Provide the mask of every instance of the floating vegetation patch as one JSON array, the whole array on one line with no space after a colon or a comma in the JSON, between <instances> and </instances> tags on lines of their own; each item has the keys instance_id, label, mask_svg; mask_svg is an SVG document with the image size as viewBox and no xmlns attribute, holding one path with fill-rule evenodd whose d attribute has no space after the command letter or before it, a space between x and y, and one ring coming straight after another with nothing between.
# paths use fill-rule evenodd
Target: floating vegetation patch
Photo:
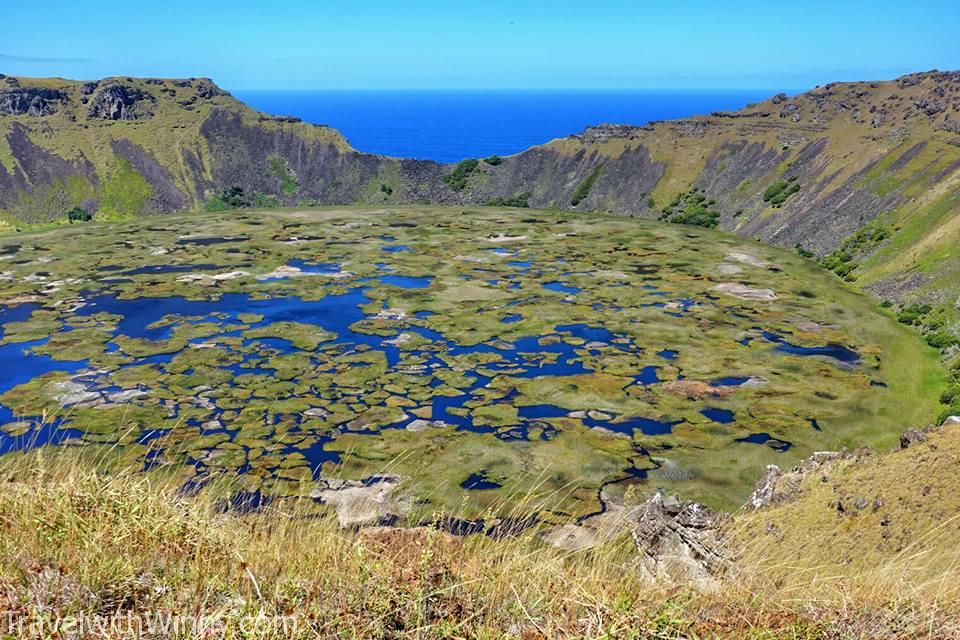
<instances>
[{"instance_id":1,"label":"floating vegetation patch","mask_svg":"<svg viewBox=\"0 0 960 640\"><path fill-rule=\"evenodd\" d=\"M42 445L108 445L120 460L179 475L185 491L222 491L223 505L244 510L290 495L337 507L369 499L407 515L411 509L450 509L474 518L520 499L543 520L564 521L603 510L600 490L664 488L721 507L740 504L767 463L789 464L817 450L893 442L904 421L923 423L938 394L934 358L910 332L801 257L707 230L593 215L582 218L542 211L529 218L499 209L470 211L431 208L390 211L240 211L130 223L74 225L4 244L0 302L0 453Z\"/></svg>"}]
</instances>

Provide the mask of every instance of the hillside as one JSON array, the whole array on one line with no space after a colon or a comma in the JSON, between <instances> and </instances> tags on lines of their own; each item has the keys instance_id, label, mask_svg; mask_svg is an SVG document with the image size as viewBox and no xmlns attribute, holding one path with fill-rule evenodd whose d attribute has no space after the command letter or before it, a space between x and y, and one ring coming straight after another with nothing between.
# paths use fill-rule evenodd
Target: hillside
<instances>
[{"instance_id":1,"label":"hillside","mask_svg":"<svg viewBox=\"0 0 960 640\"><path fill-rule=\"evenodd\" d=\"M906 75L892 82L835 82L794 97L781 94L741 110L635 127L601 125L506 158L446 165L358 153L336 130L254 112L205 79L175 80L113 78L87 83L56 79L0 77L0 218L13 227L63 219L67 210L78 205L102 218L132 217L180 210L330 204L500 204L607 212L706 224L828 258L828 266L885 298L951 304L955 298L960 260L952 250L960 238L960 72L931 72Z\"/></svg>"},{"instance_id":2,"label":"hillside","mask_svg":"<svg viewBox=\"0 0 960 640\"><path fill-rule=\"evenodd\" d=\"M738 638L787 639L959 638L956 495L947 480L960 454L960 429L954 426L927 435L904 451L841 458L788 475L775 488L779 503L759 510L744 509L725 524L729 562L707 591L644 578L644 555L636 551L627 530L597 548L568 552L546 545L535 530L504 537L479 535L458 538L432 528L341 530L333 518L305 517L304 505L285 502L255 513L222 512L202 498L187 499L174 483L155 474L104 472L65 448L4 457L0 477L0 605L7 613L2 627L17 638L47 638L55 621L76 620L92 625L86 637L438 638Z\"/></svg>"}]
</instances>

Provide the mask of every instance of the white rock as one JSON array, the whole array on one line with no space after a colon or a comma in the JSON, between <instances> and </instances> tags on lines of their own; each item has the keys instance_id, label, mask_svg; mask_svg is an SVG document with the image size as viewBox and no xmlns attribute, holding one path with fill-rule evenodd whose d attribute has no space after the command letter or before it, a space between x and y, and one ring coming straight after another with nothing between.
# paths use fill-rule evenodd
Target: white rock
<instances>
[{"instance_id":1,"label":"white rock","mask_svg":"<svg viewBox=\"0 0 960 640\"><path fill-rule=\"evenodd\" d=\"M748 253L739 251L732 251L725 256L725 260L737 262L761 268L768 268L776 265L771 265L771 263L762 260Z\"/></svg>"},{"instance_id":2,"label":"white rock","mask_svg":"<svg viewBox=\"0 0 960 640\"><path fill-rule=\"evenodd\" d=\"M741 299L750 300L773 300L778 299L776 295L771 289L763 288L752 288L741 283L722 283L713 287L713 289Z\"/></svg>"}]
</instances>

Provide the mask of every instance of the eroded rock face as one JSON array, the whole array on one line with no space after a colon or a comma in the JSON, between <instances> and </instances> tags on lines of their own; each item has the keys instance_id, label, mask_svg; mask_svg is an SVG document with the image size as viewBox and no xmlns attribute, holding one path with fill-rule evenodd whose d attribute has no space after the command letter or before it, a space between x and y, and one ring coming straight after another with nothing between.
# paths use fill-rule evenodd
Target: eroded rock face
<instances>
[{"instance_id":1,"label":"eroded rock face","mask_svg":"<svg viewBox=\"0 0 960 640\"><path fill-rule=\"evenodd\" d=\"M693 502L685 502L657 493L644 504L637 517L633 538L640 555L640 569L653 580L689 584L702 589L709 589L715 586L717 576L728 565L723 528L729 517L724 514L718 514L701 504Z\"/></svg>"},{"instance_id":2,"label":"eroded rock face","mask_svg":"<svg viewBox=\"0 0 960 640\"><path fill-rule=\"evenodd\" d=\"M765 474L757 484L756 487L749 500L749 504L755 509L759 509L772 504L778 494L777 489L778 480L783 476L782 470L776 465L768 465Z\"/></svg>"},{"instance_id":3,"label":"eroded rock face","mask_svg":"<svg viewBox=\"0 0 960 640\"><path fill-rule=\"evenodd\" d=\"M60 103L66 99L66 95L59 90L34 87L17 88L0 91L0 115L27 115L37 117L46 116L55 113Z\"/></svg>"},{"instance_id":4,"label":"eroded rock face","mask_svg":"<svg viewBox=\"0 0 960 640\"><path fill-rule=\"evenodd\" d=\"M218 86L211 80L207 78L201 78L194 81L194 86L199 97L205 99L209 99L218 96L225 96L230 94Z\"/></svg>"},{"instance_id":5,"label":"eroded rock face","mask_svg":"<svg viewBox=\"0 0 960 640\"><path fill-rule=\"evenodd\" d=\"M153 97L138 89L123 84L114 84L104 88L93 98L87 116L92 119L119 120L135 120L147 118L153 114L148 105L154 101Z\"/></svg>"},{"instance_id":6,"label":"eroded rock face","mask_svg":"<svg viewBox=\"0 0 960 640\"><path fill-rule=\"evenodd\" d=\"M799 497L803 480L812 473L828 474L830 468L835 462L847 460L860 461L873 453L871 449L859 449L851 451L847 450L836 452L827 451L817 452L803 460L795 468L785 472L776 465L769 465L765 474L758 482L748 502L748 506L756 510L792 502Z\"/></svg>"},{"instance_id":7,"label":"eroded rock face","mask_svg":"<svg viewBox=\"0 0 960 640\"><path fill-rule=\"evenodd\" d=\"M608 124L602 124L585 128L583 132L575 136L584 141L591 142L596 142L614 139L629 139L634 138L644 128L630 125Z\"/></svg>"}]
</instances>

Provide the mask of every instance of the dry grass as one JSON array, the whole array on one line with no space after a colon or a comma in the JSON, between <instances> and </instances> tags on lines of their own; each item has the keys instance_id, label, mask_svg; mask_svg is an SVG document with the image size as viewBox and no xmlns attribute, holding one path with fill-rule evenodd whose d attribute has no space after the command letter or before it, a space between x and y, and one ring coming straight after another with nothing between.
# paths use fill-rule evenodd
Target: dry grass
<instances>
[{"instance_id":1,"label":"dry grass","mask_svg":"<svg viewBox=\"0 0 960 640\"><path fill-rule=\"evenodd\" d=\"M343 532L332 517L313 516L312 504L283 501L254 514L223 513L210 498L185 498L171 475L110 471L63 450L46 448L25 456L5 456L0 466L0 629L17 623L9 637L135 637L133 622L174 620L183 627L139 635L158 638L714 638L869 638L960 637L955 626L960 578L956 563L956 517L915 535L897 552L864 554L859 563L842 563L843 538L808 514L805 527L776 543L750 527L774 516L786 527L794 515L776 510L736 518L735 538L756 540L745 546L740 565L714 593L697 593L683 587L647 584L632 567L635 555L626 536L595 550L570 554L543 545L533 532L499 540L474 535L463 541L428 529ZM83 632L51 634L36 624L84 620ZM944 452L953 440L934 451Z\"/></svg>"}]
</instances>

